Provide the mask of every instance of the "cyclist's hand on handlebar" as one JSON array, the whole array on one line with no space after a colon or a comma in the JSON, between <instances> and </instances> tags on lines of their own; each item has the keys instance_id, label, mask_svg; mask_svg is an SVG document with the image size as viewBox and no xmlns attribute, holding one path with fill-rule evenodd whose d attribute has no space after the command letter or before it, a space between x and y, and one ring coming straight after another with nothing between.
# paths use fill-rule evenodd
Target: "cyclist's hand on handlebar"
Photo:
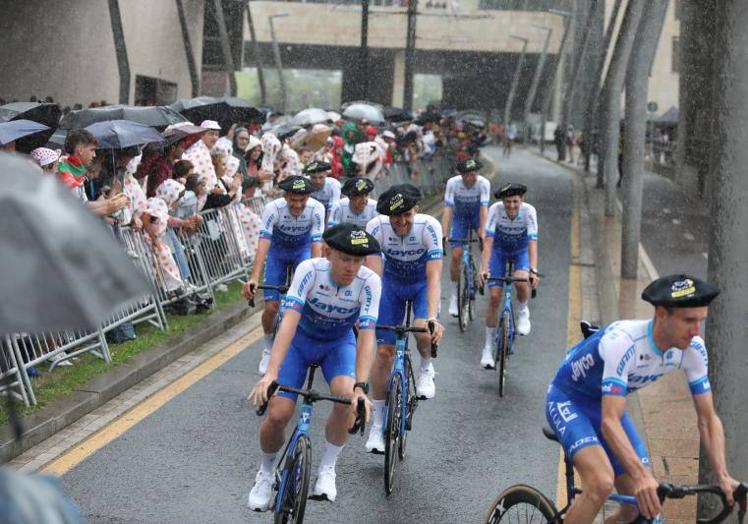
<instances>
[{"instance_id":1,"label":"cyclist's hand on handlebar","mask_svg":"<svg viewBox=\"0 0 748 524\"><path fill-rule=\"evenodd\" d=\"M242 290L242 294L248 301L253 302L257 289L258 283L255 279L251 279L244 284Z\"/></svg>"},{"instance_id":2,"label":"cyclist's hand on handlebar","mask_svg":"<svg viewBox=\"0 0 748 524\"><path fill-rule=\"evenodd\" d=\"M444 327L438 320L434 319L430 319L429 322L430 325L433 325L433 329L431 333L431 344L438 344L443 337L445 331Z\"/></svg>"},{"instance_id":3,"label":"cyclist's hand on handlebar","mask_svg":"<svg viewBox=\"0 0 748 524\"><path fill-rule=\"evenodd\" d=\"M536 273L530 272L529 275L529 279L530 287L533 289L537 289L539 285L540 281L540 277Z\"/></svg>"},{"instance_id":4,"label":"cyclist's hand on handlebar","mask_svg":"<svg viewBox=\"0 0 748 524\"><path fill-rule=\"evenodd\" d=\"M657 516L661 511L661 506L657 491L659 485L658 481L654 478L650 472L647 472L644 477L635 482L634 494L637 500L639 510L644 517L651 519Z\"/></svg>"},{"instance_id":5,"label":"cyclist's hand on handlebar","mask_svg":"<svg viewBox=\"0 0 748 524\"><path fill-rule=\"evenodd\" d=\"M735 501L734 498L734 491L739 487L740 483L728 474L723 477L719 478L719 483L720 487L726 496L727 500L729 506L733 506Z\"/></svg>"},{"instance_id":6,"label":"cyclist's hand on handlebar","mask_svg":"<svg viewBox=\"0 0 748 524\"><path fill-rule=\"evenodd\" d=\"M357 388L354 393L351 399L351 403L349 413L350 413L349 418L350 422L349 426L349 430L353 428L358 416L358 405L359 399L363 399L365 412L364 422L367 423L370 419L372 406L371 402L365 394Z\"/></svg>"},{"instance_id":7,"label":"cyclist's hand on handlebar","mask_svg":"<svg viewBox=\"0 0 748 524\"><path fill-rule=\"evenodd\" d=\"M478 286L481 287L485 286L487 282L490 275L489 272L485 271L480 271L477 276L478 278Z\"/></svg>"},{"instance_id":8,"label":"cyclist's hand on handlebar","mask_svg":"<svg viewBox=\"0 0 748 524\"><path fill-rule=\"evenodd\" d=\"M247 401L251 402L257 406L261 406L268 401L268 389L271 383L277 379L277 376L273 373L267 372L255 385L247 397Z\"/></svg>"}]
</instances>

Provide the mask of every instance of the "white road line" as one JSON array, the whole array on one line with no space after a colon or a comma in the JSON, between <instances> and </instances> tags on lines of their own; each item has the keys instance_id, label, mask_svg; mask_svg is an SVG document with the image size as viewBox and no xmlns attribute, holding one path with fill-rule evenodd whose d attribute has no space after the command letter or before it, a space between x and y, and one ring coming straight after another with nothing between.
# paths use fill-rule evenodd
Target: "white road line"
<instances>
[{"instance_id":1,"label":"white road line","mask_svg":"<svg viewBox=\"0 0 748 524\"><path fill-rule=\"evenodd\" d=\"M663 208L663 210L662 210L664 214L670 214L671 212L672 211L668 208Z\"/></svg>"},{"instance_id":2,"label":"white road line","mask_svg":"<svg viewBox=\"0 0 748 524\"><path fill-rule=\"evenodd\" d=\"M683 234L684 238L685 238L690 241L694 241L695 239L695 238L691 233L687 232Z\"/></svg>"},{"instance_id":3,"label":"white road line","mask_svg":"<svg viewBox=\"0 0 748 524\"><path fill-rule=\"evenodd\" d=\"M702 255L707 261L709 257L707 252L702 252Z\"/></svg>"},{"instance_id":4,"label":"white road line","mask_svg":"<svg viewBox=\"0 0 748 524\"><path fill-rule=\"evenodd\" d=\"M682 222L678 219L673 218L672 221L673 224L676 225L680 225L681 223Z\"/></svg>"}]
</instances>

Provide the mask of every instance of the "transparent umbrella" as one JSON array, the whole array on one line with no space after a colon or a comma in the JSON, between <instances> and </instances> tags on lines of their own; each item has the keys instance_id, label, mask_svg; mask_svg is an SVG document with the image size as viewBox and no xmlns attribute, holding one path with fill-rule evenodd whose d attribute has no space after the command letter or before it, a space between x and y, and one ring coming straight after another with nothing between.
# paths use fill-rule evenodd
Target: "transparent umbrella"
<instances>
[{"instance_id":1,"label":"transparent umbrella","mask_svg":"<svg viewBox=\"0 0 748 524\"><path fill-rule=\"evenodd\" d=\"M311 108L300 111L293 117L292 122L295 125L303 127L309 127L315 124L320 124L331 123L332 121L328 112L318 108Z\"/></svg>"},{"instance_id":2,"label":"transparent umbrella","mask_svg":"<svg viewBox=\"0 0 748 524\"><path fill-rule=\"evenodd\" d=\"M343 113L343 117L349 120L358 120L365 119L374 124L381 124L385 122L385 119L381 109L373 105L364 103L354 103L346 107Z\"/></svg>"}]
</instances>

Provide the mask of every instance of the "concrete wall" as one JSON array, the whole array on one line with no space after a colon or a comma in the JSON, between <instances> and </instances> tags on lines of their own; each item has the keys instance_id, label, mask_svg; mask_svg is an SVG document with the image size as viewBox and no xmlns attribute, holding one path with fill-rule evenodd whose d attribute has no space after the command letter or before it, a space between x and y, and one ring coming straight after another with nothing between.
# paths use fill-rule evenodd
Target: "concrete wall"
<instances>
[{"instance_id":1,"label":"concrete wall","mask_svg":"<svg viewBox=\"0 0 748 524\"><path fill-rule=\"evenodd\" d=\"M111 103L119 100L119 78L107 0L2 0L0 4L0 68L0 98L26 100L32 95L43 97L49 95L65 106L80 102L86 107L91 101L104 99ZM175 0L120 0L120 7L131 73L130 101L133 101L136 74L150 76L177 83L179 99L191 96L191 86ZM199 70L202 58L203 0L184 0L196 64Z\"/></svg>"}]
</instances>

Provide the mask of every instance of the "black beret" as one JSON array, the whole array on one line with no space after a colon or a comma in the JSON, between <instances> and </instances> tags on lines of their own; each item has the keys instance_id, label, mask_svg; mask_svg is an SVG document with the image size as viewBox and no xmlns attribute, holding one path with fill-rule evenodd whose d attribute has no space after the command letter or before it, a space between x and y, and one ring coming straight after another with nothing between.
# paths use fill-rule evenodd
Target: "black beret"
<instances>
[{"instance_id":1,"label":"black beret","mask_svg":"<svg viewBox=\"0 0 748 524\"><path fill-rule=\"evenodd\" d=\"M331 227L324 232L323 239L330 247L350 255L357 256L365 256L375 254L380 252L380 246L376 239L359 226L348 223L342 223Z\"/></svg>"},{"instance_id":2,"label":"black beret","mask_svg":"<svg viewBox=\"0 0 748 524\"><path fill-rule=\"evenodd\" d=\"M311 194L314 190L311 181L305 177L297 175L292 175L280 182L279 187L287 192L297 194Z\"/></svg>"},{"instance_id":3,"label":"black beret","mask_svg":"<svg viewBox=\"0 0 748 524\"><path fill-rule=\"evenodd\" d=\"M342 194L346 196L358 196L370 193L374 188L373 182L367 178L359 177L354 177L346 180L341 189Z\"/></svg>"},{"instance_id":4,"label":"black beret","mask_svg":"<svg viewBox=\"0 0 748 524\"><path fill-rule=\"evenodd\" d=\"M658 278L647 286L642 293L642 299L655 306L674 307L697 307L708 306L713 299L721 292L716 286L695 277L683 274L676 274Z\"/></svg>"},{"instance_id":5,"label":"black beret","mask_svg":"<svg viewBox=\"0 0 748 524\"><path fill-rule=\"evenodd\" d=\"M519 195L521 196L525 194L528 189L526 185L517 183L513 183L509 182L501 186L493 195L497 198L501 198Z\"/></svg>"},{"instance_id":6,"label":"black beret","mask_svg":"<svg viewBox=\"0 0 748 524\"><path fill-rule=\"evenodd\" d=\"M331 164L327 162L323 161L312 161L304 167L303 172L304 174L308 174L322 172L331 171Z\"/></svg>"},{"instance_id":7,"label":"black beret","mask_svg":"<svg viewBox=\"0 0 748 524\"><path fill-rule=\"evenodd\" d=\"M411 209L417 204L421 197L421 191L411 184L406 183L392 186L379 196L377 203L377 212L383 215L398 215L406 212Z\"/></svg>"},{"instance_id":8,"label":"black beret","mask_svg":"<svg viewBox=\"0 0 748 524\"><path fill-rule=\"evenodd\" d=\"M460 161L457 165L457 171L460 173L464 173L476 171L480 170L483 166L479 160L471 159L467 159Z\"/></svg>"}]
</instances>

